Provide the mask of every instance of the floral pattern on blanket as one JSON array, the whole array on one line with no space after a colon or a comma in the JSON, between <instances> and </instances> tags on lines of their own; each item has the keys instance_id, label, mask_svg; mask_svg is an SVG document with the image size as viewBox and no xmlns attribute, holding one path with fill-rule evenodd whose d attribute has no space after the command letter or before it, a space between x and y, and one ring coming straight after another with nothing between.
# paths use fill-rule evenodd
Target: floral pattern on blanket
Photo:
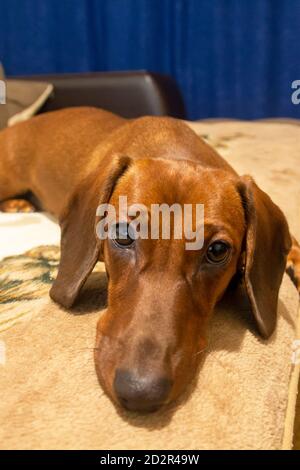
<instances>
[{"instance_id":1,"label":"floral pattern on blanket","mask_svg":"<svg viewBox=\"0 0 300 470\"><path fill-rule=\"evenodd\" d=\"M49 290L49 286L56 277L59 260L59 251L58 247L45 246L32 249L22 255L9 257L5 258L0 264L0 305L23 300L31 300L42 297Z\"/></svg>"},{"instance_id":2,"label":"floral pattern on blanket","mask_svg":"<svg viewBox=\"0 0 300 470\"><path fill-rule=\"evenodd\" d=\"M34 248L21 255L7 257L0 261L0 332L8 329L20 321L29 319L40 311L41 306L50 302L49 292L52 282L56 279L60 257L60 250L58 246L51 245L47 245ZM76 305L76 312L84 311L87 307L91 310L99 311L106 307L107 297L107 280L104 263L97 263L92 273L87 280Z\"/></svg>"},{"instance_id":3,"label":"floral pattern on blanket","mask_svg":"<svg viewBox=\"0 0 300 470\"><path fill-rule=\"evenodd\" d=\"M18 321L32 314L35 304L43 299L48 299L48 292L53 281L57 274L60 252L58 246L41 246L33 249L21 255L4 258L0 263L0 331L6 330Z\"/></svg>"}]
</instances>

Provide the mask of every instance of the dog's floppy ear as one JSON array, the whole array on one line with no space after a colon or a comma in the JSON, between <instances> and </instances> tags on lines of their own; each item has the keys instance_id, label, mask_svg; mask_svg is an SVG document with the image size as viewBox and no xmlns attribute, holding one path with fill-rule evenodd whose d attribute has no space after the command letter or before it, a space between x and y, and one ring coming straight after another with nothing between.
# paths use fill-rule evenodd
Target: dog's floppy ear
<instances>
[{"instance_id":1,"label":"dog's floppy ear","mask_svg":"<svg viewBox=\"0 0 300 470\"><path fill-rule=\"evenodd\" d=\"M276 327L278 295L280 286L285 269L287 256L291 246L291 239L286 219L279 207L274 204L268 195L259 188L250 176L243 176L238 185L238 189L241 196L245 212L245 217L247 226L244 244L245 255L244 278L244 283L251 310L255 318L259 332L265 338L270 337Z\"/></svg>"},{"instance_id":2,"label":"dog's floppy ear","mask_svg":"<svg viewBox=\"0 0 300 470\"><path fill-rule=\"evenodd\" d=\"M59 268L57 277L50 291L50 295L52 299L67 308L72 306L80 290L99 259L99 241L97 241L95 229L96 217L97 208L99 204L108 203L118 179L122 176L130 164L130 157L114 157L105 169L99 169L88 177L77 187L71 200L60 221L61 229L61 255Z\"/></svg>"}]
</instances>

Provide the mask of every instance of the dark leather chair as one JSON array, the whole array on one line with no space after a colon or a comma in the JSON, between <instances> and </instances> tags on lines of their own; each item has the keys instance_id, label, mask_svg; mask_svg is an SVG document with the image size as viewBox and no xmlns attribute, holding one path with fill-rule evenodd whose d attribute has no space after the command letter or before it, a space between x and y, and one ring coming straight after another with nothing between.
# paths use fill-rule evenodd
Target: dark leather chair
<instances>
[{"instance_id":1,"label":"dark leather chair","mask_svg":"<svg viewBox=\"0 0 300 470\"><path fill-rule=\"evenodd\" d=\"M143 71L134 72L106 72L82 74L63 74L14 77L31 80L51 82L54 86L54 92L39 112L45 112L72 106L93 106L100 107L128 118L133 118L145 115L166 115L184 119L186 118L184 103L180 92L174 80L167 76Z\"/></svg>"}]
</instances>

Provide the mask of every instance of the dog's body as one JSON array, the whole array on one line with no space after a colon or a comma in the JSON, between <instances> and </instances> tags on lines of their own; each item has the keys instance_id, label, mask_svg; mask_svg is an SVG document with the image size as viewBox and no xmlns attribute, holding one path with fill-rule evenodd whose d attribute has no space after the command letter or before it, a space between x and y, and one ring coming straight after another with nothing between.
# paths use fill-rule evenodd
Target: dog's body
<instances>
[{"instance_id":1,"label":"dog's body","mask_svg":"<svg viewBox=\"0 0 300 470\"><path fill-rule=\"evenodd\" d=\"M32 191L41 202L44 208L59 218L78 184L96 169L99 174L108 165L108 161L116 154L129 155L132 159L151 158L187 159L199 162L199 155L202 155L202 163L207 166L216 167L223 167L232 172L232 168L185 125L173 119L147 117L129 121L104 110L83 107L79 108L68 108L58 112L44 114L0 133L1 164L0 173L0 201Z\"/></svg>"},{"instance_id":2,"label":"dog's body","mask_svg":"<svg viewBox=\"0 0 300 470\"><path fill-rule=\"evenodd\" d=\"M0 133L1 163L0 174L0 200L32 191L40 201L45 209L49 211L59 218L75 188L86 176L94 165L99 167L106 151L100 147L105 146L105 138L125 121L121 118L110 113L91 108L73 108L54 113L42 115L6 130Z\"/></svg>"},{"instance_id":3,"label":"dog's body","mask_svg":"<svg viewBox=\"0 0 300 470\"><path fill-rule=\"evenodd\" d=\"M91 108L72 108L39 116L0 132L0 202L31 190L40 201L43 207L59 218L62 230L61 259L58 276L51 290L51 297L65 307L71 306L84 282L98 260L104 260L109 277L108 309L99 323L95 359L100 381L110 396L128 409L151 410L177 397L196 370L200 352L205 345L207 325L215 304L234 281L242 281L251 311L261 334L268 338L275 328L278 292L289 251L293 264L299 269L300 251L295 242L291 251L291 239L285 218L280 210L263 191L259 189L250 177L239 177L231 167L184 123L175 119L146 117L134 120L126 120L107 112ZM147 207L154 203L205 204L205 241L203 249L187 252L184 248L184 240L140 240L126 247L97 240L95 232L96 210L100 202L116 204L118 197L126 194L129 203L142 203ZM220 262L221 250L225 256ZM211 249L215 258L211 259Z\"/></svg>"}]
</instances>

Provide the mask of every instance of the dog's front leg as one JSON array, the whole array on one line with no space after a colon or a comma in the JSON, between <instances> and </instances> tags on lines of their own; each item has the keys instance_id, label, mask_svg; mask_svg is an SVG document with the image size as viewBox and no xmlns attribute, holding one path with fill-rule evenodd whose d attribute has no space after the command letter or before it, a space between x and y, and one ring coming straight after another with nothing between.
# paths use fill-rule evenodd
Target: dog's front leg
<instances>
[{"instance_id":1,"label":"dog's front leg","mask_svg":"<svg viewBox=\"0 0 300 470\"><path fill-rule=\"evenodd\" d=\"M300 294L300 246L295 237L291 236L292 240L292 246L290 251L288 255L287 262L286 270L296 286Z\"/></svg>"}]
</instances>

